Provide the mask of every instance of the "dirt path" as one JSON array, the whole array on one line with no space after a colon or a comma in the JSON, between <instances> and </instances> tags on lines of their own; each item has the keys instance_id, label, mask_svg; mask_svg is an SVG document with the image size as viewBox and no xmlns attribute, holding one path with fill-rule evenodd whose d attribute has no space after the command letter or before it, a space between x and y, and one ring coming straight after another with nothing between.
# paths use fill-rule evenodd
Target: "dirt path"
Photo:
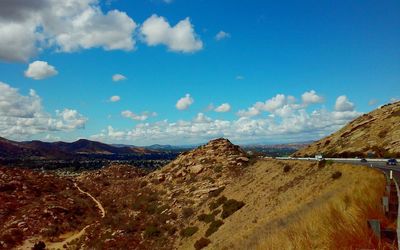
<instances>
[{"instance_id":1,"label":"dirt path","mask_svg":"<svg viewBox=\"0 0 400 250\"><path fill-rule=\"evenodd\" d=\"M46 249L64 249L64 245L66 245L71 242L77 239L79 239L92 224L86 225L83 229L78 232L70 232L60 236L59 238L64 240L60 242L50 242L46 241L45 243L46 245ZM96 204L96 205L99 209L101 214L101 218L104 218L106 213L105 209L99 201L89 193L84 191L75 183L74 182L74 186L82 193L90 197ZM30 250L39 239L39 238L35 237L24 242L25 243L21 246L17 248L19 249Z\"/></svg>"},{"instance_id":2,"label":"dirt path","mask_svg":"<svg viewBox=\"0 0 400 250\"><path fill-rule=\"evenodd\" d=\"M75 183L74 182L74 186L82 193L85 194L91 198L96 204L99 209L100 209L102 216L102 218L104 218L106 213L104 208L100 202L89 193L84 191Z\"/></svg>"}]
</instances>

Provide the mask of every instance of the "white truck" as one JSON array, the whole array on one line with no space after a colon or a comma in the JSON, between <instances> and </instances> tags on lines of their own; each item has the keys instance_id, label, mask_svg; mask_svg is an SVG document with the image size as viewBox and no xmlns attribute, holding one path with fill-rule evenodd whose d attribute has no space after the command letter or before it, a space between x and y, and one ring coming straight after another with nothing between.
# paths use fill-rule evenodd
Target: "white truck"
<instances>
[{"instance_id":1,"label":"white truck","mask_svg":"<svg viewBox=\"0 0 400 250\"><path fill-rule=\"evenodd\" d=\"M315 154L315 158L318 162L319 161L323 160L323 156L321 154L317 154L316 156Z\"/></svg>"}]
</instances>

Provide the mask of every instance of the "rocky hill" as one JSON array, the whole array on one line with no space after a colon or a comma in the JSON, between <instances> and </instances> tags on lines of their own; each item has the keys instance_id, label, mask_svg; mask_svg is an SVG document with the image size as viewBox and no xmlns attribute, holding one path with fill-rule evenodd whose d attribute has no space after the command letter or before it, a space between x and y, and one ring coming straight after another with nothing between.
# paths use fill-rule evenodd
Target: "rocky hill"
<instances>
[{"instance_id":1,"label":"rocky hill","mask_svg":"<svg viewBox=\"0 0 400 250\"><path fill-rule=\"evenodd\" d=\"M322 154L326 157L374 157L381 158L400 157L400 102L385 105L367 114L361 116L354 120L338 131L300 150L293 154L294 157L308 156L312 157L317 154Z\"/></svg>"},{"instance_id":2,"label":"rocky hill","mask_svg":"<svg viewBox=\"0 0 400 250\"><path fill-rule=\"evenodd\" d=\"M10 168L0 167L0 249L11 249L15 246L32 237L42 237L51 238L56 237L61 234L80 229L95 219L97 212L93 202L75 188L71 179L63 178L50 174L43 173L15 168Z\"/></svg>"},{"instance_id":3,"label":"rocky hill","mask_svg":"<svg viewBox=\"0 0 400 250\"><path fill-rule=\"evenodd\" d=\"M368 215L384 216L382 208L371 204L380 204L386 180L381 173L371 168L355 167L339 164L292 161L266 160L248 156L243 150L226 139L219 138L181 155L176 159L160 169L151 172L124 164L117 164L94 171L87 171L73 177L53 177L58 184L67 183L65 188L70 194L60 191L59 186L54 187L56 198L44 198L62 207L61 214L56 214L59 223L52 225L51 236L35 231L18 231L19 241L25 240L27 250L40 240L50 249L204 249L334 249L375 248L379 242L373 238L372 233L365 222ZM64 202L67 194L75 201L78 194L89 204L95 203L99 209L91 206L90 214L83 213ZM14 218L22 218L31 211L37 211L32 221L36 221L40 228L47 228L42 222L41 212L28 207L22 213L8 219L11 226ZM27 182L32 184L25 191L42 187L42 174L27 170L27 175L37 176ZM7 197L14 203L24 197L8 196L9 188L0 189L0 198ZM0 235L0 245L10 238L9 234ZM17 193L27 197L32 197L18 189ZM63 225L81 225L78 229ZM82 226L82 216L88 219ZM45 192L49 189L49 185L44 184ZM337 231L334 225L343 225ZM5 177L5 185L10 177ZM67 217L76 213L77 217ZM370 195L365 196L366 189Z\"/></svg>"}]
</instances>

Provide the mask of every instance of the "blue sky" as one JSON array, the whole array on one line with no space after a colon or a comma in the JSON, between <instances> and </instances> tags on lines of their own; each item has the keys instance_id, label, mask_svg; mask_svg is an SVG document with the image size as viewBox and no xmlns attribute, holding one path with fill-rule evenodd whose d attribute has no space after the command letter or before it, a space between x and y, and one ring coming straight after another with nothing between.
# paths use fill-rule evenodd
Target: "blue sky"
<instances>
[{"instance_id":1,"label":"blue sky","mask_svg":"<svg viewBox=\"0 0 400 250\"><path fill-rule=\"evenodd\" d=\"M238 143L271 143L317 139L334 131L359 115L383 104L400 99L400 3L396 1L213 1L154 0L142 1L123 1L69 0L62 4L52 0L38 0L38 5L6 1L0 6L0 37L5 37L0 43L0 113L0 136L18 140L34 139L71 141L81 137L109 142L143 145L155 143L187 144L203 142L214 137L225 136ZM118 82L111 80L116 73L127 78ZM110 102L111 96L118 96L120 101ZM181 97L183 106L179 109L176 104ZM225 103L223 107L216 113L215 108ZM28 112L21 112L29 107L34 107ZM29 94L30 89L35 90L35 95Z\"/></svg>"}]
</instances>

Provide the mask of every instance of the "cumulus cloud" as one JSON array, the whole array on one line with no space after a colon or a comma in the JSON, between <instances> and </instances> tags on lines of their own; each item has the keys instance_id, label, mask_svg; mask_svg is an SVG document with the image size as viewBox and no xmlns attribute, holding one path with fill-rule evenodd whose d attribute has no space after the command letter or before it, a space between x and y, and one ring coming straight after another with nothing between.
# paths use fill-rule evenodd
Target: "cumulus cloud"
<instances>
[{"instance_id":1,"label":"cumulus cloud","mask_svg":"<svg viewBox=\"0 0 400 250\"><path fill-rule=\"evenodd\" d=\"M348 100L347 96L343 95L341 96L340 96L336 99L335 108L336 111L344 112L347 111L354 111L355 107L353 103Z\"/></svg>"},{"instance_id":2,"label":"cumulus cloud","mask_svg":"<svg viewBox=\"0 0 400 250\"><path fill-rule=\"evenodd\" d=\"M316 109L308 112L305 105L297 103L295 97L279 94L274 97L264 102L259 102L243 112L251 113L253 114L240 117L235 120L225 120L213 119L207 116L203 113L199 113L190 120L180 120L171 122L167 120L164 120L151 123L140 123L130 129L125 130L109 129L105 129L92 137L99 140L110 141L139 142L143 144L164 143L180 144L185 143L196 143L203 142L218 137L226 137L238 143L276 141L301 141L318 139L337 130L361 114L355 110L348 110L340 111L336 110L330 111L324 108ZM262 112L267 112L268 115L264 117L250 117ZM115 136L117 132L119 136Z\"/></svg>"},{"instance_id":3,"label":"cumulus cloud","mask_svg":"<svg viewBox=\"0 0 400 250\"><path fill-rule=\"evenodd\" d=\"M116 96L111 96L109 100L111 102L117 102L121 100L120 96L118 96L114 95Z\"/></svg>"},{"instance_id":4,"label":"cumulus cloud","mask_svg":"<svg viewBox=\"0 0 400 250\"><path fill-rule=\"evenodd\" d=\"M73 52L81 49L100 48L107 50L132 50L135 46L135 41L133 38L133 34L137 26L135 22L124 12L117 10L111 10L107 12L102 11L98 0L71 0L67 1L47 0L26 1L18 0L5 0L0 2L0 48L0 60L13 61L26 61L40 51L49 47L53 47L62 52Z\"/></svg>"},{"instance_id":5,"label":"cumulus cloud","mask_svg":"<svg viewBox=\"0 0 400 250\"><path fill-rule=\"evenodd\" d=\"M115 74L112 76L112 80L115 82L116 82L128 79L123 75L121 74Z\"/></svg>"},{"instance_id":6,"label":"cumulus cloud","mask_svg":"<svg viewBox=\"0 0 400 250\"><path fill-rule=\"evenodd\" d=\"M43 61L35 61L31 63L30 63L27 70L24 72L25 76L33 79L38 80L44 79L58 74L58 72L55 68L55 67L48 64L47 62Z\"/></svg>"},{"instance_id":7,"label":"cumulus cloud","mask_svg":"<svg viewBox=\"0 0 400 250\"><path fill-rule=\"evenodd\" d=\"M288 101L286 96L282 94L277 94L276 96L263 102L257 102L251 107L246 110L242 110L238 111L237 115L241 117L249 117L256 116L260 114L264 111L267 111L272 113L276 110L282 108L287 102Z\"/></svg>"},{"instance_id":8,"label":"cumulus cloud","mask_svg":"<svg viewBox=\"0 0 400 250\"><path fill-rule=\"evenodd\" d=\"M222 104L213 110L216 112L229 112L231 109L231 107L229 103L224 103Z\"/></svg>"},{"instance_id":9,"label":"cumulus cloud","mask_svg":"<svg viewBox=\"0 0 400 250\"><path fill-rule=\"evenodd\" d=\"M189 95L191 94L186 94L185 97L180 98L177 102L176 104L176 108L179 110L186 110L194 103L194 99Z\"/></svg>"},{"instance_id":10,"label":"cumulus cloud","mask_svg":"<svg viewBox=\"0 0 400 250\"><path fill-rule=\"evenodd\" d=\"M322 103L324 100L322 96L317 95L316 91L312 90L307 92L306 92L302 94L302 100L305 105L318 103Z\"/></svg>"},{"instance_id":11,"label":"cumulus cloud","mask_svg":"<svg viewBox=\"0 0 400 250\"><path fill-rule=\"evenodd\" d=\"M82 115L76 110L69 109L57 110L55 116L45 112L40 98L34 90L30 90L28 95L24 95L20 94L18 89L12 87L6 83L0 82L0 136L4 137L17 139L26 138L37 134L58 131L69 131L84 128L87 121L87 118Z\"/></svg>"},{"instance_id":12,"label":"cumulus cloud","mask_svg":"<svg viewBox=\"0 0 400 250\"><path fill-rule=\"evenodd\" d=\"M191 23L189 18L179 21L176 25L172 27L165 18L157 15L151 15L142 25L140 29L143 39L147 45L152 46L163 45L167 46L169 50L179 52L184 52L184 53L197 51L203 49L203 42L199 39L197 34L195 33L193 25Z\"/></svg>"},{"instance_id":13,"label":"cumulus cloud","mask_svg":"<svg viewBox=\"0 0 400 250\"><path fill-rule=\"evenodd\" d=\"M150 112L146 111L141 113L142 114L137 114L129 110L126 110L121 112L121 115L126 118L129 118L136 121L144 121L148 119L149 117L153 117L157 115L155 112Z\"/></svg>"},{"instance_id":14,"label":"cumulus cloud","mask_svg":"<svg viewBox=\"0 0 400 250\"><path fill-rule=\"evenodd\" d=\"M226 32L221 30L222 31L220 31L216 34L215 39L218 41L228 38L230 38L231 35L230 34Z\"/></svg>"}]
</instances>

